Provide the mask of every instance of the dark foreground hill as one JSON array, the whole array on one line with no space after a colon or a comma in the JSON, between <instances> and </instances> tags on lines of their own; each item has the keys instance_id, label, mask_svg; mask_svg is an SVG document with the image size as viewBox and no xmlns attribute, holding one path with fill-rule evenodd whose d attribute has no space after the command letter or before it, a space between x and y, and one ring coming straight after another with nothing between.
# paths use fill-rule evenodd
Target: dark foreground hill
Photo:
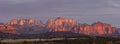
<instances>
[{"instance_id":1,"label":"dark foreground hill","mask_svg":"<svg viewBox=\"0 0 120 44\"><path fill-rule=\"evenodd\" d=\"M88 35L81 34L77 33L69 32L50 32L37 34L14 34L4 33L0 32L0 38L12 38L16 39L14 38L18 39L22 39L20 38L24 39L28 39L39 38L72 38L83 37L87 37Z\"/></svg>"}]
</instances>

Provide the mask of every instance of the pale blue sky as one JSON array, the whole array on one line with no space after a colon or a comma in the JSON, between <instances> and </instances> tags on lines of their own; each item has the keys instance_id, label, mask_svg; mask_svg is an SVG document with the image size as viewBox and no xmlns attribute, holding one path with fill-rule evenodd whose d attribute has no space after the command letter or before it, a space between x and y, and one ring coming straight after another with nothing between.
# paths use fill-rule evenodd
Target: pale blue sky
<instances>
[{"instance_id":1,"label":"pale blue sky","mask_svg":"<svg viewBox=\"0 0 120 44\"><path fill-rule=\"evenodd\" d=\"M100 21L112 24L113 26L120 27L120 19L119 21L120 17L120 0L0 0L0 22L7 22L11 20L9 19L16 18L33 18L37 20L40 20L45 21L49 18L51 17L54 18L61 16L68 18L73 18L81 23L85 23L92 24L93 22Z\"/></svg>"}]
</instances>

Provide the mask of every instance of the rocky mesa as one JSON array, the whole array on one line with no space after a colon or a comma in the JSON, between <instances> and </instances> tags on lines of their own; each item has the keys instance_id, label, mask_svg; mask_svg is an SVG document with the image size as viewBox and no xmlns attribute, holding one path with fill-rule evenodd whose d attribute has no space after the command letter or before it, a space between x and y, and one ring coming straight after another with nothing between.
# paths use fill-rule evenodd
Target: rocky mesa
<instances>
[{"instance_id":1,"label":"rocky mesa","mask_svg":"<svg viewBox=\"0 0 120 44\"><path fill-rule=\"evenodd\" d=\"M116 27L112 27L110 24L104 23L99 21L92 24L91 25L87 24L83 23L85 24L80 23L73 19L71 19L60 17L55 18L57 19L49 19L46 24L44 24L39 20L35 20L31 18L29 19L13 19L9 22L5 24L4 23L0 23L0 30L1 32L12 33L27 34L36 34L50 32L62 32L60 31L66 32L70 31L71 32L83 34L92 35L108 35L119 34L118 29Z\"/></svg>"}]
</instances>

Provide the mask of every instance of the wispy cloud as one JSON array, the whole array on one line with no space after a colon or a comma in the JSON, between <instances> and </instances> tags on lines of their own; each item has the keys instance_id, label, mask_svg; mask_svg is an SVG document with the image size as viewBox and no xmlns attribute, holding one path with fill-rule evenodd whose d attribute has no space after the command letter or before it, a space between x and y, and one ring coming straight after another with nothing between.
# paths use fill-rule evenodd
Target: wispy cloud
<instances>
[{"instance_id":1,"label":"wispy cloud","mask_svg":"<svg viewBox=\"0 0 120 44\"><path fill-rule=\"evenodd\" d=\"M21 3L32 2L36 0L0 0L0 2L5 2L14 4Z\"/></svg>"},{"instance_id":2,"label":"wispy cloud","mask_svg":"<svg viewBox=\"0 0 120 44\"><path fill-rule=\"evenodd\" d=\"M120 9L120 1L118 0L0 0L0 20L4 21L3 20L4 18L7 22L9 20L7 19L19 17L25 18L28 17L33 17L31 18L37 17L37 19L43 19L43 21L46 17L52 17L52 16L54 17L59 16L70 17L75 18L80 20L77 20L81 22L83 21L88 23L90 22L94 23L93 22L98 20L101 21L110 22L112 24L116 24L116 22L118 22L117 24L120 24L120 21L114 19L119 19ZM45 18L41 18L41 17L45 17ZM104 17L105 16L107 17ZM103 17L105 18L102 18ZM112 20L109 20L110 19ZM120 25L119 26L120 28Z\"/></svg>"},{"instance_id":3,"label":"wispy cloud","mask_svg":"<svg viewBox=\"0 0 120 44\"><path fill-rule=\"evenodd\" d=\"M111 6L116 7L120 7L120 0L107 0L107 1L110 7Z\"/></svg>"}]
</instances>

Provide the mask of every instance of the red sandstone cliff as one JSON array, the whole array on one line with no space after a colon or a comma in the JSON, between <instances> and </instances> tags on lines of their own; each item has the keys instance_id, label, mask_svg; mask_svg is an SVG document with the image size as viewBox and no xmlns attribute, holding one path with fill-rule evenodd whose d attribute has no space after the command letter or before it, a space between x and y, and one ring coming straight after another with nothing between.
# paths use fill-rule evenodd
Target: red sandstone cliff
<instances>
[{"instance_id":1,"label":"red sandstone cliff","mask_svg":"<svg viewBox=\"0 0 120 44\"><path fill-rule=\"evenodd\" d=\"M47 31L51 32L66 31L70 31L76 33L89 34L87 35L91 34L95 34L99 35L110 34L110 35L116 33L117 32L117 28L113 27L109 24L101 22L96 22L91 25L87 24L81 24L76 21L72 19L62 18L64 17L59 17L55 19L49 19L47 23L44 25L43 24L41 21L39 21L32 19L24 19L16 20L18 19L13 19L7 24L2 24L1 22L0 27L0 31L14 31L18 30L18 29L22 31L23 29L25 33L26 31L26 33L29 32L34 31L37 32L35 31L40 32L47 32Z\"/></svg>"},{"instance_id":2,"label":"red sandstone cliff","mask_svg":"<svg viewBox=\"0 0 120 44\"><path fill-rule=\"evenodd\" d=\"M92 25L82 24L78 25L78 24L75 20L71 19L67 19L62 17L59 17L55 19L50 19L47 24L47 28L51 29L49 30L53 32L58 31L71 31L77 33L90 34L97 34L101 35L108 34L112 34L116 32L117 30L117 28L113 27L109 24L100 22L93 23Z\"/></svg>"}]
</instances>

